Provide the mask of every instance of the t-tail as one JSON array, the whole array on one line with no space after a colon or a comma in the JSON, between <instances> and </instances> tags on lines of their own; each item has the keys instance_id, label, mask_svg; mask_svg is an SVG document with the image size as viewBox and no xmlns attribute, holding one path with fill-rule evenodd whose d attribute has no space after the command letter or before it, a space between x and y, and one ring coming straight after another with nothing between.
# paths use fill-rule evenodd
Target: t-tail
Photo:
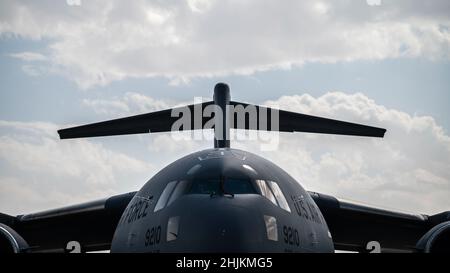
<instances>
[{"instance_id":1,"label":"t-tail","mask_svg":"<svg viewBox=\"0 0 450 273\"><path fill-rule=\"evenodd\" d=\"M214 89L213 101L205 102L138 115L95 123L59 130L58 132L61 139L107 136L163 132L208 129L214 129L214 148L230 148L230 129L257 130L287 132L300 132L343 135L373 137L384 137L386 129L298 113L239 102L231 101L230 90L228 85L224 83L217 83ZM179 123L181 118L188 122L183 123L179 126L173 126ZM189 117L179 117L181 113Z\"/></svg>"}]
</instances>

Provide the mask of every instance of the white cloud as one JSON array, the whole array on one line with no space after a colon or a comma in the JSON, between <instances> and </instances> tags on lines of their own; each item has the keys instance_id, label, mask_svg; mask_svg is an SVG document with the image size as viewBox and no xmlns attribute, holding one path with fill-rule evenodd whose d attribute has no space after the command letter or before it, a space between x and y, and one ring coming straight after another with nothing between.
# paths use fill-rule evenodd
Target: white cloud
<instances>
[{"instance_id":1,"label":"white cloud","mask_svg":"<svg viewBox=\"0 0 450 273\"><path fill-rule=\"evenodd\" d=\"M116 117L122 115L131 115L140 114L167 109L173 107L178 104L174 102L169 100L157 100L151 97L142 94L137 92L127 92L121 97L117 97L109 99L84 99L82 103L86 107L92 109L95 113L104 115L112 117Z\"/></svg>"},{"instance_id":2,"label":"white cloud","mask_svg":"<svg viewBox=\"0 0 450 273\"><path fill-rule=\"evenodd\" d=\"M24 65L20 68L22 68L22 71L28 75L33 77L37 77L48 73L49 71L47 67L46 66L36 65Z\"/></svg>"},{"instance_id":3,"label":"white cloud","mask_svg":"<svg viewBox=\"0 0 450 273\"><path fill-rule=\"evenodd\" d=\"M102 145L86 140L60 141L57 136L56 130L62 127L49 123L0 121L0 211L13 214L24 213L87 201L137 189L155 170L152 165L122 153L106 148Z\"/></svg>"},{"instance_id":4,"label":"white cloud","mask_svg":"<svg viewBox=\"0 0 450 273\"><path fill-rule=\"evenodd\" d=\"M47 60L47 57L39 53L33 52L21 52L19 53L13 53L9 54L9 56L15 58L25 61L29 62L38 61L43 61Z\"/></svg>"},{"instance_id":5,"label":"white cloud","mask_svg":"<svg viewBox=\"0 0 450 273\"><path fill-rule=\"evenodd\" d=\"M118 113L129 112L129 108L127 104L121 101L114 100L94 99L83 99L83 106L85 106L93 109L95 113L100 114L114 114Z\"/></svg>"},{"instance_id":6,"label":"white cloud","mask_svg":"<svg viewBox=\"0 0 450 273\"><path fill-rule=\"evenodd\" d=\"M25 51L23 52L7 54L7 56L20 60L27 63L21 66L23 72L28 75L34 77L40 76L49 73L51 69L46 62L48 61L48 58L44 55L40 53L34 52Z\"/></svg>"},{"instance_id":7,"label":"white cloud","mask_svg":"<svg viewBox=\"0 0 450 273\"><path fill-rule=\"evenodd\" d=\"M265 1L263 5L259 0L243 1L148 1L140 0L129 2L115 0L85 1L79 6L70 6L63 2L47 1L3 1L0 5L0 33L5 37L21 37L48 40L52 71L60 73L75 81L83 88L104 84L129 77L145 77L162 76L170 78L173 85L188 82L190 78L235 74L250 74L256 71L272 69L284 69L310 62L330 62L410 57L423 57L433 59L448 58L450 41L450 3L446 0L433 1L431 5L423 1L382 1L380 5L369 5L364 1L286 1L281 4L277 1Z\"/></svg>"},{"instance_id":8,"label":"white cloud","mask_svg":"<svg viewBox=\"0 0 450 273\"><path fill-rule=\"evenodd\" d=\"M331 92L317 98L308 95L296 96L285 96L275 101L267 101L266 105L276 105L284 109L382 127L388 130L384 139L378 139L308 134L281 134L279 150L272 152L258 152L256 143L246 142L235 145L244 149L253 150L283 167L307 189L390 208L399 209L413 212L432 213L450 209L450 159L450 138L435 122L433 118L425 116L412 116L406 113L379 105L364 95L358 94L349 95L339 92Z\"/></svg>"},{"instance_id":9,"label":"white cloud","mask_svg":"<svg viewBox=\"0 0 450 273\"><path fill-rule=\"evenodd\" d=\"M92 109L94 113L103 115L108 117L115 118L125 115L133 115L162 110L182 106L189 105L194 103L210 101L212 98L195 97L196 100L188 101L175 101L168 99L155 99L138 92L126 92L123 96L106 99L83 99L82 104L87 108Z\"/></svg>"},{"instance_id":10,"label":"white cloud","mask_svg":"<svg viewBox=\"0 0 450 273\"><path fill-rule=\"evenodd\" d=\"M260 143L253 141L232 142L232 147L239 148L262 155L286 170L307 189L397 210L431 214L450 209L450 138L435 122L433 118L425 116L413 116L397 110L387 108L359 93L350 95L339 92L331 92L317 98L307 95L282 97L274 101L266 101L265 105L276 105L284 109L388 128L385 139L381 139L294 133L281 133L279 150L260 152ZM114 141L117 147L130 147L127 137L97 141L93 140L80 140L58 141L55 130L62 127L47 123L26 123L0 121L0 212L26 212L59 206L139 189L150 176L171 162L188 153L213 146L210 141L176 141L168 134L133 136L133 140L147 162L137 158L129 149L118 151L105 145ZM172 102L161 101L136 93L129 93L113 102L100 104L108 115L133 113L142 109L150 110L145 102L158 105L155 110L172 106ZM144 101L143 105L133 104Z\"/></svg>"}]
</instances>

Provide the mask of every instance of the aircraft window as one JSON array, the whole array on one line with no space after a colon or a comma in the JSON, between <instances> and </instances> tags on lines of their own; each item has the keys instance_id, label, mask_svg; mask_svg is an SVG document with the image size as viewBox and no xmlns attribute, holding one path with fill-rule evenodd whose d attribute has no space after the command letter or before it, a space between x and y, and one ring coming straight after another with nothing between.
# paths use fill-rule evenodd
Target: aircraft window
<instances>
[{"instance_id":1,"label":"aircraft window","mask_svg":"<svg viewBox=\"0 0 450 273\"><path fill-rule=\"evenodd\" d=\"M277 199L278 203L282 209L287 210L285 211L291 212L291 211L288 204L286 199L279 186L276 182L270 181L269 181L271 187L276 199Z\"/></svg>"},{"instance_id":2,"label":"aircraft window","mask_svg":"<svg viewBox=\"0 0 450 273\"><path fill-rule=\"evenodd\" d=\"M220 189L220 181L217 179L209 179L211 180L206 179L202 180L198 179L193 181L189 193L194 194L217 194L221 192Z\"/></svg>"},{"instance_id":3,"label":"aircraft window","mask_svg":"<svg viewBox=\"0 0 450 273\"><path fill-rule=\"evenodd\" d=\"M220 179L205 179L203 180L199 179L193 181L189 193L194 194L224 194L222 193L231 194L252 194L257 193L249 180L242 179L228 178L224 178L223 185L221 185Z\"/></svg>"},{"instance_id":4,"label":"aircraft window","mask_svg":"<svg viewBox=\"0 0 450 273\"><path fill-rule=\"evenodd\" d=\"M256 192L249 180L238 179L230 178L226 178L224 184L224 188L226 193L239 194L247 194L256 193Z\"/></svg>"},{"instance_id":5,"label":"aircraft window","mask_svg":"<svg viewBox=\"0 0 450 273\"><path fill-rule=\"evenodd\" d=\"M272 202L273 204L278 205L274 195L273 195L272 191L266 183L266 181L262 180L256 180L256 184L257 182L259 189L260 187L261 194Z\"/></svg>"},{"instance_id":6,"label":"aircraft window","mask_svg":"<svg viewBox=\"0 0 450 273\"><path fill-rule=\"evenodd\" d=\"M167 206L168 206L172 203L182 195L186 192L187 187L188 183L188 181L180 181L177 185L173 191L173 192L170 197L169 201L167 202Z\"/></svg>"},{"instance_id":7,"label":"aircraft window","mask_svg":"<svg viewBox=\"0 0 450 273\"><path fill-rule=\"evenodd\" d=\"M277 241L278 241L278 235L276 218L271 216L264 215L264 219L266 228L267 236L268 240Z\"/></svg>"},{"instance_id":8,"label":"aircraft window","mask_svg":"<svg viewBox=\"0 0 450 273\"><path fill-rule=\"evenodd\" d=\"M177 181L173 181L169 183L168 183L159 198L154 210L155 212L164 208L166 204L168 199L174 188L177 183Z\"/></svg>"},{"instance_id":9,"label":"aircraft window","mask_svg":"<svg viewBox=\"0 0 450 273\"><path fill-rule=\"evenodd\" d=\"M178 238L179 225L179 221L180 217L178 215L177 217L173 217L169 218L167 228L166 240L167 242L175 240Z\"/></svg>"}]
</instances>

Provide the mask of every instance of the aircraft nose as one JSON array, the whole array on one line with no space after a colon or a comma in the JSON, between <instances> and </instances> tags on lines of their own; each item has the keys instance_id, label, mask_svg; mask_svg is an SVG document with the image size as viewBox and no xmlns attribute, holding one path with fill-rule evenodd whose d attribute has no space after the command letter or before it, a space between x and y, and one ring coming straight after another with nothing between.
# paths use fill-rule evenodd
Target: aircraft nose
<instances>
[{"instance_id":1,"label":"aircraft nose","mask_svg":"<svg viewBox=\"0 0 450 273\"><path fill-rule=\"evenodd\" d=\"M238 197L216 196L214 197L201 197L193 198L190 211L182 221L182 226L180 226L180 243L186 251L205 252L257 252L265 237L266 237L263 217L258 214L257 208L247 205L248 197ZM198 198L208 198L207 202L196 200Z\"/></svg>"}]
</instances>

